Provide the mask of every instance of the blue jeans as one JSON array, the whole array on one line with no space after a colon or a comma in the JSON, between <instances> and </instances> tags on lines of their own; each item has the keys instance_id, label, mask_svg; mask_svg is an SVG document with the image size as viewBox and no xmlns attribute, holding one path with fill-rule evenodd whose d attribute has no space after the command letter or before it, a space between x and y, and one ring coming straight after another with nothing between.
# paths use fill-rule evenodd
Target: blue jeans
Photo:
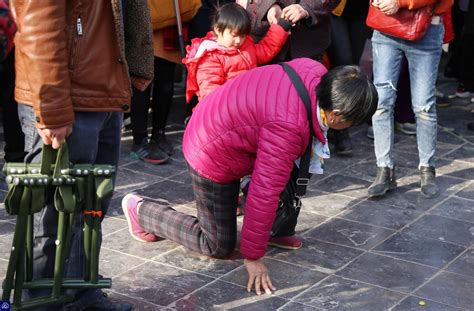
<instances>
[{"instance_id":1,"label":"blue jeans","mask_svg":"<svg viewBox=\"0 0 474 311\"><path fill-rule=\"evenodd\" d=\"M417 130L417 141L419 156L419 166L429 166L434 167L434 158L437 136L437 123L435 87L442 47L444 31L443 24L438 25L431 25L423 38L417 42L412 42L397 38L375 31L372 38L374 81L379 97L377 110L372 117L374 136L375 153L378 167L386 167L393 168L392 152L394 139L394 122L393 115L397 92L397 84L401 68L403 55L408 59L412 107L415 114Z\"/></svg>"},{"instance_id":2,"label":"blue jeans","mask_svg":"<svg viewBox=\"0 0 474 311\"><path fill-rule=\"evenodd\" d=\"M123 117L122 113L96 112L76 112L72 134L67 139L71 163L104 164L117 165L119 158L121 131ZM34 278L51 278L53 273L55 249L55 239L57 231L57 213L50 199L46 207L39 213L35 214L34 221ZM25 151L29 153L25 158L25 163L39 163L41 159L42 141L35 127L35 117L33 108L25 105L18 105L18 111L19 117L25 137ZM78 213L74 227L70 254L64 268L66 277L82 277L84 259L82 230L83 226L82 213ZM93 300L97 295L101 295L100 290L70 291L76 295L78 307L82 304ZM30 290L24 293L26 298L30 298L48 295L49 291ZM103 203L102 210L106 213L110 200ZM54 197L49 194L49 198Z\"/></svg>"}]
</instances>

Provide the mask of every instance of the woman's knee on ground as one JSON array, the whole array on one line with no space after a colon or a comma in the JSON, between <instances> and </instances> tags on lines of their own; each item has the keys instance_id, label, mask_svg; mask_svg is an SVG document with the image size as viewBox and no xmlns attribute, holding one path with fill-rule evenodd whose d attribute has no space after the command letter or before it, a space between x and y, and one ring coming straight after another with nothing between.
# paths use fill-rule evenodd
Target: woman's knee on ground
<instances>
[{"instance_id":1,"label":"woman's knee on ground","mask_svg":"<svg viewBox=\"0 0 474 311\"><path fill-rule=\"evenodd\" d=\"M236 240L232 241L226 240L220 243L218 242L214 247L210 248L210 255L208 256L215 258L222 259L230 255L234 250L236 245Z\"/></svg>"}]
</instances>

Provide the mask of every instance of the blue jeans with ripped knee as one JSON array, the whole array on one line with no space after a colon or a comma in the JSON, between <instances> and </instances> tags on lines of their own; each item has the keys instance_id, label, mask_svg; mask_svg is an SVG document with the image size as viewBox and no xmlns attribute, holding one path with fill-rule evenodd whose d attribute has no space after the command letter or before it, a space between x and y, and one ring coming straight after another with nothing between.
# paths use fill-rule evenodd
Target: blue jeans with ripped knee
<instances>
[{"instance_id":1,"label":"blue jeans with ripped knee","mask_svg":"<svg viewBox=\"0 0 474 311\"><path fill-rule=\"evenodd\" d=\"M399 77L403 55L408 59L412 106L416 118L417 134L417 141L419 156L419 166L429 166L434 167L434 158L437 136L437 123L435 87L442 47L444 31L443 24L431 25L423 38L415 43L386 35L375 30L372 37L373 53L373 59L374 81L379 97L377 110L372 117L374 136L375 153L378 167L388 167L393 168L392 152L394 139L394 122L393 115L397 92L397 82Z\"/></svg>"}]
</instances>

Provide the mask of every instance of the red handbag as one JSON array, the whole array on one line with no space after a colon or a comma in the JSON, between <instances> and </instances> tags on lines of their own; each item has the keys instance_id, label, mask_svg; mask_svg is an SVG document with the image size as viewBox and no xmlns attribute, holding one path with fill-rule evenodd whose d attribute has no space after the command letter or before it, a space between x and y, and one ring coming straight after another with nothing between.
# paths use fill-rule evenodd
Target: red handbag
<instances>
[{"instance_id":1,"label":"red handbag","mask_svg":"<svg viewBox=\"0 0 474 311\"><path fill-rule=\"evenodd\" d=\"M386 15L376 7L370 4L368 14L366 21L366 25L385 34L395 37L410 41L416 41L422 38L430 25L435 6L427 6L417 9L412 10L404 9L399 9L397 13L390 15Z\"/></svg>"}]
</instances>

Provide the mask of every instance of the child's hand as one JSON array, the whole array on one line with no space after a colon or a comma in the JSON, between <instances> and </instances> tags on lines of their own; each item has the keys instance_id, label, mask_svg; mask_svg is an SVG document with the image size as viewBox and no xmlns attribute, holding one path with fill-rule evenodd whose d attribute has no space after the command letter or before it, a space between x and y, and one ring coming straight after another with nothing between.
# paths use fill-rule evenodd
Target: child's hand
<instances>
[{"instance_id":1,"label":"child's hand","mask_svg":"<svg viewBox=\"0 0 474 311\"><path fill-rule=\"evenodd\" d=\"M275 24L277 24L278 20L281 16L282 12L281 7L277 4L273 4L267 12L267 20L270 25Z\"/></svg>"}]
</instances>

